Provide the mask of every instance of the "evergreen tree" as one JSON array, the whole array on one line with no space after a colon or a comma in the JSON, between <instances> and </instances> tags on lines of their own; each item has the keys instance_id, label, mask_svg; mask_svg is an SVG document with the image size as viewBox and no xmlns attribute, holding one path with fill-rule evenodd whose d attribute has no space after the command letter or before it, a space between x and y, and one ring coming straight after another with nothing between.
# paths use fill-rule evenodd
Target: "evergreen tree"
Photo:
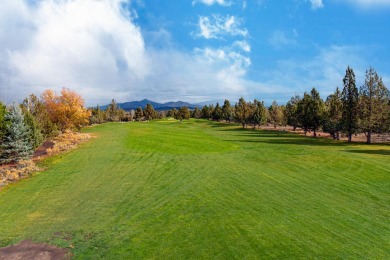
<instances>
[{"instance_id":1,"label":"evergreen tree","mask_svg":"<svg viewBox=\"0 0 390 260\"><path fill-rule=\"evenodd\" d=\"M254 102L254 109L252 117L254 119L252 119L254 126L255 129L257 127L255 126L260 126L266 123L267 121L267 115L265 106L263 101L260 102L255 99Z\"/></svg>"},{"instance_id":2,"label":"evergreen tree","mask_svg":"<svg viewBox=\"0 0 390 260\"><path fill-rule=\"evenodd\" d=\"M277 125L281 124L281 123L283 116L283 112L277 102L274 100L272 104L268 110L269 112L269 119L271 124L276 128Z\"/></svg>"},{"instance_id":3,"label":"evergreen tree","mask_svg":"<svg viewBox=\"0 0 390 260\"><path fill-rule=\"evenodd\" d=\"M366 73L366 77L364 85L360 87L359 112L359 128L363 131L367 138L367 143L371 143L371 137L373 133L379 133L386 130L386 122L388 119L389 112L388 114L389 91L384 85L381 79L373 68L370 68Z\"/></svg>"},{"instance_id":4,"label":"evergreen tree","mask_svg":"<svg viewBox=\"0 0 390 260\"><path fill-rule=\"evenodd\" d=\"M177 113L177 109L175 108L168 110L167 115L167 117L175 117L176 113Z\"/></svg>"},{"instance_id":5,"label":"evergreen tree","mask_svg":"<svg viewBox=\"0 0 390 260\"><path fill-rule=\"evenodd\" d=\"M192 117L197 119L201 118L201 112L198 107L195 107L195 108L192 114Z\"/></svg>"},{"instance_id":6,"label":"evergreen tree","mask_svg":"<svg viewBox=\"0 0 390 260\"><path fill-rule=\"evenodd\" d=\"M6 107L0 100L0 139L1 141L5 133L6 125L5 117L6 113Z\"/></svg>"},{"instance_id":7,"label":"evergreen tree","mask_svg":"<svg viewBox=\"0 0 390 260\"><path fill-rule=\"evenodd\" d=\"M342 107L341 94L339 88L336 88L336 89L335 93L328 96L325 103L325 109L323 117L323 131L329 133L330 133L334 140L339 140L340 136L341 126L342 111Z\"/></svg>"},{"instance_id":8,"label":"evergreen tree","mask_svg":"<svg viewBox=\"0 0 390 260\"><path fill-rule=\"evenodd\" d=\"M24 121L26 126L28 126L30 134L29 137L29 141L34 150L35 149L41 145L43 143L44 139L40 129L36 120L33 116L29 111L25 111L24 114Z\"/></svg>"},{"instance_id":9,"label":"evergreen tree","mask_svg":"<svg viewBox=\"0 0 390 260\"><path fill-rule=\"evenodd\" d=\"M141 121L143 118L143 111L141 107L138 107L135 112L134 119L135 117L135 120Z\"/></svg>"},{"instance_id":10,"label":"evergreen tree","mask_svg":"<svg viewBox=\"0 0 390 260\"><path fill-rule=\"evenodd\" d=\"M211 116L211 110L210 106L205 105L205 106L202 107L201 112L201 117L205 119L209 119Z\"/></svg>"},{"instance_id":11,"label":"evergreen tree","mask_svg":"<svg viewBox=\"0 0 390 260\"><path fill-rule=\"evenodd\" d=\"M300 99L299 95L297 95L293 97L287 102L285 110L285 114L287 122L287 124L293 127L293 130L294 132L299 125L299 120L297 111L298 107L298 102L299 104Z\"/></svg>"},{"instance_id":12,"label":"evergreen tree","mask_svg":"<svg viewBox=\"0 0 390 260\"><path fill-rule=\"evenodd\" d=\"M298 123L299 127L303 129L306 136L308 130L310 129L310 122L309 109L311 101L311 96L305 92L303 98L298 102L297 107L297 115Z\"/></svg>"},{"instance_id":13,"label":"evergreen tree","mask_svg":"<svg viewBox=\"0 0 390 260\"><path fill-rule=\"evenodd\" d=\"M225 100L223 105L222 108L222 119L230 123L232 121L233 117L233 110L232 108L229 100Z\"/></svg>"},{"instance_id":14,"label":"evergreen tree","mask_svg":"<svg viewBox=\"0 0 390 260\"><path fill-rule=\"evenodd\" d=\"M153 106L149 103L148 103L145 108L143 112L144 114L145 119L147 120L151 120L156 117L156 113Z\"/></svg>"},{"instance_id":15,"label":"evergreen tree","mask_svg":"<svg viewBox=\"0 0 390 260\"><path fill-rule=\"evenodd\" d=\"M234 112L236 121L240 123L244 129L245 128L246 128L250 115L250 111L247 103L243 97L241 97L238 103L236 103Z\"/></svg>"},{"instance_id":16,"label":"evergreen tree","mask_svg":"<svg viewBox=\"0 0 390 260\"><path fill-rule=\"evenodd\" d=\"M314 131L313 132L315 137L316 137L316 132L319 128L321 126L324 106L323 102L318 92L314 87L311 91L310 96L310 101L308 110L309 114L308 113L309 119L308 117L309 124L309 128Z\"/></svg>"},{"instance_id":17,"label":"evergreen tree","mask_svg":"<svg viewBox=\"0 0 390 260\"><path fill-rule=\"evenodd\" d=\"M115 99L112 99L112 100L108 107L106 111L106 116L108 121L114 122L118 122L119 120L119 107L118 107L116 102Z\"/></svg>"},{"instance_id":18,"label":"evergreen tree","mask_svg":"<svg viewBox=\"0 0 390 260\"><path fill-rule=\"evenodd\" d=\"M348 142L352 142L352 135L358 131L358 105L359 99L358 90L356 86L355 75L352 68L348 67L346 71L346 74L343 80L344 87L342 91L341 98L343 106L342 117L342 128L344 132L348 134Z\"/></svg>"},{"instance_id":19,"label":"evergreen tree","mask_svg":"<svg viewBox=\"0 0 390 260\"><path fill-rule=\"evenodd\" d=\"M218 102L217 102L216 106L213 111L212 114L212 119L218 121L221 119L222 119L222 110Z\"/></svg>"},{"instance_id":20,"label":"evergreen tree","mask_svg":"<svg viewBox=\"0 0 390 260\"><path fill-rule=\"evenodd\" d=\"M13 162L17 162L21 160L29 158L33 153L33 148L30 141L30 131L28 127L25 123L21 108L17 104L13 104L9 109L5 115L5 119L8 123L5 128L5 134L2 140L0 147L1 154L0 155L0 164Z\"/></svg>"},{"instance_id":21,"label":"evergreen tree","mask_svg":"<svg viewBox=\"0 0 390 260\"><path fill-rule=\"evenodd\" d=\"M286 127L287 125L287 120L286 107L285 105L281 105L279 109L280 109L281 116L281 120L280 122L281 126Z\"/></svg>"},{"instance_id":22,"label":"evergreen tree","mask_svg":"<svg viewBox=\"0 0 390 260\"><path fill-rule=\"evenodd\" d=\"M185 107L181 107L177 112L175 116L175 119L180 120L180 124L184 119L189 119L190 117L190 109L189 111L188 107L184 106Z\"/></svg>"},{"instance_id":23,"label":"evergreen tree","mask_svg":"<svg viewBox=\"0 0 390 260\"><path fill-rule=\"evenodd\" d=\"M312 135L316 136L316 132L323 123L323 115L324 105L322 100L319 94L314 87L310 93L304 93L304 97L299 102L297 108L297 116L299 123L299 127L303 128L306 136L307 131L312 130L314 134Z\"/></svg>"}]
</instances>

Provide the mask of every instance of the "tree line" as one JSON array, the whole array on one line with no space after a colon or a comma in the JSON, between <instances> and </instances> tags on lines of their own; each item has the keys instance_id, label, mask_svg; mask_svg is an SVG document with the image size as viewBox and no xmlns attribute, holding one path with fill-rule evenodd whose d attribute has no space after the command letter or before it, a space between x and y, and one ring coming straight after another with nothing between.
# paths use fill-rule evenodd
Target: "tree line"
<instances>
[{"instance_id":1,"label":"tree line","mask_svg":"<svg viewBox=\"0 0 390 260\"><path fill-rule=\"evenodd\" d=\"M309 92L305 92L303 96L295 95L284 105L280 105L275 101L267 108L263 102L256 99L252 102L248 101L241 97L234 106L226 99L221 107L219 103L215 105L206 105L201 108L195 107L192 111L186 107L176 108L166 111L155 111L151 104L147 104L144 110L140 107L127 113L117 106L114 99L106 110L102 111L99 107L91 109L90 123L96 123L122 121L141 121L167 117L173 117L179 120L194 118L200 118L241 124L245 129L248 125L257 128L266 124L272 125L275 129L278 126L292 126L294 131L299 127L306 134L311 131L316 137L318 129L328 133L336 140L340 139L341 132L347 136L350 143L354 134L364 133L367 138L367 143L372 143L372 134L390 132L390 104L389 91L383 83L382 79L372 67L367 70L364 84L359 89L356 85L356 80L353 68L347 67L343 82L343 89L336 88L335 92L323 100L315 87Z\"/></svg>"},{"instance_id":2,"label":"tree line","mask_svg":"<svg viewBox=\"0 0 390 260\"><path fill-rule=\"evenodd\" d=\"M63 88L59 96L52 90L45 90L40 98L32 94L28 97L20 104L14 103L7 107L0 101L0 164L18 162L30 158L37 147L42 144L46 138L53 137L69 129L74 129L78 130L89 123L90 112L84 106L84 101L80 95L74 91Z\"/></svg>"},{"instance_id":3,"label":"tree line","mask_svg":"<svg viewBox=\"0 0 390 260\"><path fill-rule=\"evenodd\" d=\"M373 68L367 70L364 84L358 89L353 68L347 67L343 81L343 89L336 88L335 92L323 100L317 90L313 88L309 93L305 92L302 97L298 95L293 96L285 105L279 105L275 100L268 109L263 102L255 99L252 103L241 97L234 106L226 99L223 104L207 105L191 110L186 107L176 108L166 111L156 111L151 104L147 104L145 108L140 107L127 113L113 100L104 111L99 106L89 109L85 108L83 98L74 91L64 88L58 96L53 90L46 90L39 98L33 94L28 97L20 104L15 103L7 107L0 101L0 164L16 162L30 157L35 149L47 138L55 136L69 129L79 130L84 126L90 124L98 124L106 122L133 121L146 121L167 117L173 117L180 121L191 118L200 118L241 124L243 128L250 126L257 128L268 123L275 128L279 126L292 126L295 131L298 127L306 133L311 131L315 137L320 129L329 134L335 139L339 139L341 133L347 135L350 143L354 134L364 133L367 138L367 143L372 143L372 134L390 132L390 96L389 91L383 83L382 79Z\"/></svg>"},{"instance_id":4,"label":"tree line","mask_svg":"<svg viewBox=\"0 0 390 260\"><path fill-rule=\"evenodd\" d=\"M348 67L343 81L343 89L336 88L335 92L327 97L324 102L321 98L319 93L314 87L309 93L305 92L301 98L298 94L294 96L284 105L278 105L275 100L268 109L264 106L264 102L255 99L253 102L247 102L242 98L232 107L229 100L226 99L222 107L217 103L215 107L212 105L202 107L200 111L197 107L192 113L192 117L197 118L206 118L221 121L240 123L244 128L250 125L255 128L265 124L270 124L275 127L291 125L295 131L297 127L303 129L305 133L312 132L314 136L317 136L317 132L320 128L325 132L330 134L334 139L339 139L341 133L346 134L350 143L354 134L364 133L367 139L367 143L372 143L372 134L377 133L390 132L390 98L389 91L383 83L382 79L373 68L367 70L364 84L358 89L356 85L356 80L354 72L352 68Z\"/></svg>"}]
</instances>

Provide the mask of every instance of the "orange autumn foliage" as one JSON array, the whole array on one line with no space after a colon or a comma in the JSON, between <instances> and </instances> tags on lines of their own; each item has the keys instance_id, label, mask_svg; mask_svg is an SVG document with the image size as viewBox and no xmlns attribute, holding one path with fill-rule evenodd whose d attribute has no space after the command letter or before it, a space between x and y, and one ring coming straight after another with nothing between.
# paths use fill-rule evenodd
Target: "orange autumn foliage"
<instances>
[{"instance_id":1,"label":"orange autumn foliage","mask_svg":"<svg viewBox=\"0 0 390 260\"><path fill-rule=\"evenodd\" d=\"M76 92L66 88L61 89L61 95L58 96L53 90L46 90L42 95L42 99L51 120L51 121L59 126L61 131L75 127L79 129L84 125L88 124L88 119L90 116L90 112L84 106L84 101L82 97Z\"/></svg>"}]
</instances>

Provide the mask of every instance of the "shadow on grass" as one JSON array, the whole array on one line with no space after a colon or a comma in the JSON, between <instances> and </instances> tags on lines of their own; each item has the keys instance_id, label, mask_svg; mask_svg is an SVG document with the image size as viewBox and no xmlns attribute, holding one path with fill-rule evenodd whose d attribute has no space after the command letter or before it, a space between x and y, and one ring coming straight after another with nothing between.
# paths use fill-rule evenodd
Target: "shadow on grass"
<instances>
[{"instance_id":1,"label":"shadow on grass","mask_svg":"<svg viewBox=\"0 0 390 260\"><path fill-rule=\"evenodd\" d=\"M240 138L233 140L229 140L235 142L260 143L278 145L295 145L318 146L339 146L337 147L348 145L358 145L353 143L349 144L344 141L336 141L319 137L307 136L298 135L298 133L293 133L285 131L261 130L248 129L238 128L232 128L228 129L222 129L219 131L226 131L233 132L234 136L235 136Z\"/></svg>"},{"instance_id":2,"label":"shadow on grass","mask_svg":"<svg viewBox=\"0 0 390 260\"><path fill-rule=\"evenodd\" d=\"M314 146L328 146L339 147L347 145L347 143L345 142L335 142L331 140L314 138L302 137L298 136L289 138L290 137L286 137L274 136L270 135L263 139L259 138L235 140L231 140L231 141L238 142L255 143L259 143L275 145L291 145Z\"/></svg>"},{"instance_id":3,"label":"shadow on grass","mask_svg":"<svg viewBox=\"0 0 390 260\"><path fill-rule=\"evenodd\" d=\"M226 141L234 142L257 143L261 143L279 145L295 145L318 146L324 146L343 147L347 146L351 147L364 145L364 143L356 142L349 143L346 141L338 141L322 136L315 137L309 134L307 136L299 135L298 133L290 132L283 130L267 130L263 129L259 130L251 128L243 128L239 125L210 121L206 122L212 126L210 127L221 128L216 131L231 132L237 139ZM372 150L344 150L350 152L371 154L390 155L390 145L381 143L376 144L370 144L370 147L388 145L389 150L384 149Z\"/></svg>"},{"instance_id":4,"label":"shadow on grass","mask_svg":"<svg viewBox=\"0 0 390 260\"><path fill-rule=\"evenodd\" d=\"M380 150L345 150L345 152L353 153L364 154L381 155L385 155L390 156L390 149L388 150L382 149L378 149Z\"/></svg>"}]
</instances>

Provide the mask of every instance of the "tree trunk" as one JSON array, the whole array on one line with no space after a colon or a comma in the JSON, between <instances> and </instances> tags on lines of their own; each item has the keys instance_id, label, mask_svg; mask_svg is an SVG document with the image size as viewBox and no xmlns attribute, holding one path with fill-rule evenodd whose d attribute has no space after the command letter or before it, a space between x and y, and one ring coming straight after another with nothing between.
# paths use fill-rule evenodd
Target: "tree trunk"
<instances>
[{"instance_id":1,"label":"tree trunk","mask_svg":"<svg viewBox=\"0 0 390 260\"><path fill-rule=\"evenodd\" d=\"M372 133L370 130L367 134L367 144L371 144L372 140L372 137L371 139L372 135Z\"/></svg>"},{"instance_id":2,"label":"tree trunk","mask_svg":"<svg viewBox=\"0 0 390 260\"><path fill-rule=\"evenodd\" d=\"M352 133L348 133L348 142L351 143L352 141Z\"/></svg>"},{"instance_id":3,"label":"tree trunk","mask_svg":"<svg viewBox=\"0 0 390 260\"><path fill-rule=\"evenodd\" d=\"M317 137L317 134L315 128L313 131L313 136L316 137Z\"/></svg>"}]
</instances>

